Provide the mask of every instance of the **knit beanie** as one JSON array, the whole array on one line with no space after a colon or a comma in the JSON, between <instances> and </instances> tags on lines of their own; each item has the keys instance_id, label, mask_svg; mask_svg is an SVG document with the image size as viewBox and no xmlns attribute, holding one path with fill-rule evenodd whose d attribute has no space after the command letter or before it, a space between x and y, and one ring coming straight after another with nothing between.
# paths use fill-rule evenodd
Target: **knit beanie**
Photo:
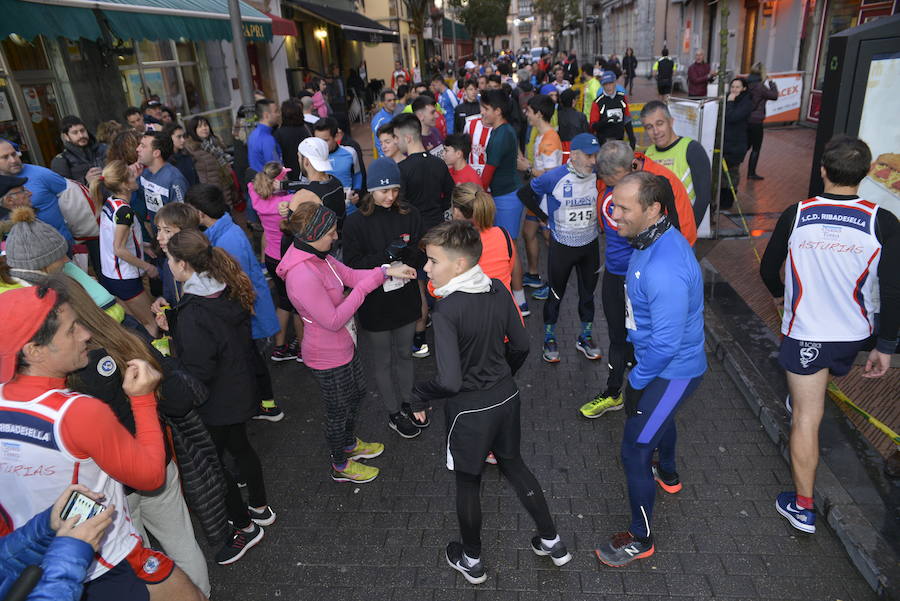
<instances>
[{"instance_id":1,"label":"knit beanie","mask_svg":"<svg viewBox=\"0 0 900 601\"><path fill-rule=\"evenodd\" d=\"M21 269L40 270L44 268L67 255L69 248L68 242L57 230L48 224L36 218L34 211L31 207L19 207L12 211L11 217L12 225L6 240L6 261L11 269Z\"/></svg>"}]
</instances>

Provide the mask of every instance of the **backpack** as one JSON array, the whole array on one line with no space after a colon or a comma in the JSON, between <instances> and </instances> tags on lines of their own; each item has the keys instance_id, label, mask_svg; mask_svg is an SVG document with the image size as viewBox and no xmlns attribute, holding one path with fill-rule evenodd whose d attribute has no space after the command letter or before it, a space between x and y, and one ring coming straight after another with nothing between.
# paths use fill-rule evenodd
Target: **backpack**
<instances>
[{"instance_id":1,"label":"backpack","mask_svg":"<svg viewBox=\"0 0 900 601\"><path fill-rule=\"evenodd\" d=\"M58 195L58 203L65 222L76 241L83 241L87 239L97 239L99 235L99 222L98 207L94 206L87 187L73 180L66 179L67 186L65 190Z\"/></svg>"}]
</instances>

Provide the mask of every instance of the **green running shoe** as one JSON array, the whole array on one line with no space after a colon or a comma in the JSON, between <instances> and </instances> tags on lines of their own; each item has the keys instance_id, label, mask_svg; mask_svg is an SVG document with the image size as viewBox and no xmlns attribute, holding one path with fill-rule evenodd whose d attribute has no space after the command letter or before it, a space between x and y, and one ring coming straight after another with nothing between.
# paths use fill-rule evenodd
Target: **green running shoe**
<instances>
[{"instance_id":1,"label":"green running shoe","mask_svg":"<svg viewBox=\"0 0 900 601\"><path fill-rule=\"evenodd\" d=\"M582 406L579 410L583 416L590 419L597 418L609 411L616 411L622 409L624 406L623 396L621 391L608 389L597 396L592 400Z\"/></svg>"},{"instance_id":2,"label":"green running shoe","mask_svg":"<svg viewBox=\"0 0 900 601\"><path fill-rule=\"evenodd\" d=\"M343 482L366 483L375 479L379 474L379 469L375 467L365 465L349 459L346 466L343 470L339 471L332 467L331 472L332 479L337 482Z\"/></svg>"},{"instance_id":3,"label":"green running shoe","mask_svg":"<svg viewBox=\"0 0 900 601\"><path fill-rule=\"evenodd\" d=\"M357 438L356 441L356 446L351 450L347 452L347 459L371 459L380 456L383 452L385 447L382 443L374 442L365 442Z\"/></svg>"}]
</instances>

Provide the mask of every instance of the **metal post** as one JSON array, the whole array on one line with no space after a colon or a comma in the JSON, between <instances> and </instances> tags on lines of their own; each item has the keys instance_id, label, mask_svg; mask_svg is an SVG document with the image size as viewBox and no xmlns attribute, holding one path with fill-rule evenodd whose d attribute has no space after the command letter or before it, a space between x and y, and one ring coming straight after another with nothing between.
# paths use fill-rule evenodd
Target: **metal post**
<instances>
[{"instance_id":1,"label":"metal post","mask_svg":"<svg viewBox=\"0 0 900 601\"><path fill-rule=\"evenodd\" d=\"M453 13L454 11L448 3L447 7L451 9L451 16L450 20L451 24L453 45L452 48L452 55L453 59L452 64L452 72L451 77L455 79L457 76L457 67L459 58L457 48L457 36L455 16Z\"/></svg>"},{"instance_id":2,"label":"metal post","mask_svg":"<svg viewBox=\"0 0 900 601\"><path fill-rule=\"evenodd\" d=\"M253 89L248 56L242 26L239 0L228 0L232 36L232 45L237 64L238 79L242 106L245 110L252 110L254 106Z\"/></svg>"},{"instance_id":3,"label":"metal post","mask_svg":"<svg viewBox=\"0 0 900 601\"><path fill-rule=\"evenodd\" d=\"M725 121L725 111L727 99L725 95L726 79L727 75L726 64L728 53L728 17L730 13L727 0L718 0L720 8L720 51L718 75L717 99L719 106L718 122L713 154L712 169L712 198L716 211L710 210L711 226L714 240L718 238L718 212L723 163L721 151L723 145Z\"/></svg>"}]
</instances>

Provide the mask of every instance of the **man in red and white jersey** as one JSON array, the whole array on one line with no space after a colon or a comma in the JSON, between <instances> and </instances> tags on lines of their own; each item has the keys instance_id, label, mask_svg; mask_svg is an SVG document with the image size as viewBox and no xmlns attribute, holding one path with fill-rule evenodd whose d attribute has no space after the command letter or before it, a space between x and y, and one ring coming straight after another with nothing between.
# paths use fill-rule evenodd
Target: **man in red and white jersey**
<instances>
[{"instance_id":1,"label":"man in red and white jersey","mask_svg":"<svg viewBox=\"0 0 900 601\"><path fill-rule=\"evenodd\" d=\"M867 145L861 140L841 135L827 142L822 158L821 174L825 184L823 194L791 206L780 216L761 263L760 275L774 297L785 297L779 363L785 368L793 413L790 440L792 471L796 490L778 495L775 508L794 528L809 533L815 532L814 485L818 456L818 429L824 412L824 401L829 375L842 376L848 373L858 352L871 348L863 377L882 377L888 370L891 354L896 351L900 308L900 224L892 213L857 195L859 184L868 173L873 158ZM786 265L784 283L779 274L782 264Z\"/></svg>"},{"instance_id":2,"label":"man in red and white jersey","mask_svg":"<svg viewBox=\"0 0 900 601\"><path fill-rule=\"evenodd\" d=\"M0 393L0 439L4 452L0 466L0 501L14 529L53 504L61 489L75 482L104 495L106 505L116 505L112 524L88 571L83 599L91 601L150 600L204 600L203 594L168 557L145 547L130 521L123 483L140 490L154 490L163 484L165 477L165 450L156 408L155 392L161 375L143 360L131 360L123 377L122 389L130 398L137 433L133 435L121 425L109 406L96 398L67 391L65 377L87 365L89 333L79 322L62 285L53 284L12 290L0 295Z\"/></svg>"},{"instance_id":3,"label":"man in red and white jersey","mask_svg":"<svg viewBox=\"0 0 900 601\"><path fill-rule=\"evenodd\" d=\"M472 144L468 162L480 177L487 162L487 146L490 139L492 128L484 124L481 118L480 114L467 117L465 121L465 132L471 137Z\"/></svg>"}]
</instances>

